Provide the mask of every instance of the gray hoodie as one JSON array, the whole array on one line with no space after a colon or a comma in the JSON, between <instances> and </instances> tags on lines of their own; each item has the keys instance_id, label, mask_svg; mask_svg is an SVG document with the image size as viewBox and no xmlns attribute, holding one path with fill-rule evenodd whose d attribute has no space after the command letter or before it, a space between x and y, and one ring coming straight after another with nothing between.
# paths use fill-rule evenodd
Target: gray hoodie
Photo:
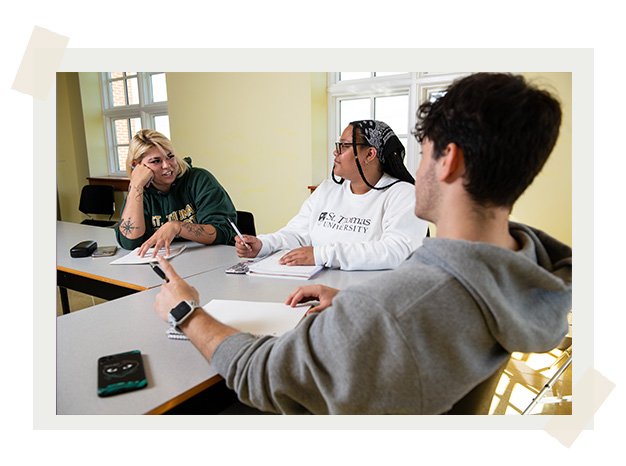
<instances>
[{"instance_id":1,"label":"gray hoodie","mask_svg":"<svg viewBox=\"0 0 626 466\"><path fill-rule=\"evenodd\" d=\"M217 348L211 362L243 402L264 411L291 414L439 414L447 411L475 386L490 376L514 352L547 352L561 342L567 331L567 315L571 307L571 248L541 232L512 222L509 229L522 248L515 252L487 244L458 240L429 238L398 268L359 285L347 288L335 296L332 306L318 315L309 316L295 329L279 338L269 337L256 338L243 332L228 337Z\"/></svg>"}]
</instances>

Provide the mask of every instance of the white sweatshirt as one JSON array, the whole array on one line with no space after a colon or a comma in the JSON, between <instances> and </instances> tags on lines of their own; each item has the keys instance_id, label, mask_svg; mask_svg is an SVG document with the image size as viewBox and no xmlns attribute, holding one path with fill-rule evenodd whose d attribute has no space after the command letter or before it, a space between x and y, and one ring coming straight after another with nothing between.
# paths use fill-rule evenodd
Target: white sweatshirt
<instances>
[{"instance_id":1,"label":"white sweatshirt","mask_svg":"<svg viewBox=\"0 0 626 466\"><path fill-rule=\"evenodd\" d=\"M360 195L352 193L349 180L340 185L325 179L303 204L299 212L286 226L275 233L257 236L263 244L258 257L263 257L282 249L289 250L305 246L313 246L316 265L347 270L368 270L396 268L420 245L427 232L428 224L414 215L415 193L413 184L403 182L397 183L384 191L372 190ZM381 187L392 183L396 179L384 174L376 186Z\"/></svg>"}]
</instances>

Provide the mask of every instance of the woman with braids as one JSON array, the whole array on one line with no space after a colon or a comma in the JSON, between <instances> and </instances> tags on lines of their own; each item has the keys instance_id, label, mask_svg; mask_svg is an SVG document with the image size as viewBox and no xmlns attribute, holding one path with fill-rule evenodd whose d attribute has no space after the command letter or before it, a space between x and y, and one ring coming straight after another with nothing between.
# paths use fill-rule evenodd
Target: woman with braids
<instances>
[{"instance_id":1,"label":"woman with braids","mask_svg":"<svg viewBox=\"0 0 626 466\"><path fill-rule=\"evenodd\" d=\"M228 194L211 173L201 168L190 167L190 159L184 160L177 156L171 141L162 134L153 130L145 129L138 131L130 142L127 163L127 171L130 177L129 191L122 207L121 220L115 229L118 243L125 249L134 249L140 246L139 255L143 257L150 248L154 248L153 257L163 246L168 254L171 243L176 237L204 244L232 244L234 234L226 217L236 218L236 210Z\"/></svg>"},{"instance_id":2,"label":"woman with braids","mask_svg":"<svg viewBox=\"0 0 626 466\"><path fill-rule=\"evenodd\" d=\"M334 152L335 157L331 180L325 180L303 204L298 214L283 228L272 234L244 237L249 249L236 237L235 242L239 257L263 257L279 250L290 250L279 262L288 265L319 265L347 270L391 269L401 264L421 243L427 232L428 224L414 215L415 194L414 179L408 172L403 162L405 150L398 138L385 122L371 120L353 121L343 132Z\"/></svg>"}]
</instances>

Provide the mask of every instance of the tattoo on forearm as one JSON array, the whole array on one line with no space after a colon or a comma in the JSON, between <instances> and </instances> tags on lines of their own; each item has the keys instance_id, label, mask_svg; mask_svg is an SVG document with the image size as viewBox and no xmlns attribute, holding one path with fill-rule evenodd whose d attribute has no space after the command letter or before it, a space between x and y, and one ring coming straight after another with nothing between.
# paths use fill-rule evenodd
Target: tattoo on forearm
<instances>
[{"instance_id":1,"label":"tattoo on forearm","mask_svg":"<svg viewBox=\"0 0 626 466\"><path fill-rule=\"evenodd\" d=\"M135 226L134 227L135 223L131 222L130 218L126 220L122 219L121 220L120 225L120 229L121 229L124 236L128 236L133 232L131 231L136 230L139 228Z\"/></svg>"},{"instance_id":2,"label":"tattoo on forearm","mask_svg":"<svg viewBox=\"0 0 626 466\"><path fill-rule=\"evenodd\" d=\"M210 237L216 236L216 231L211 232L204 229L204 225L195 224L193 223L183 222L182 227L191 235L198 237L205 235L207 235Z\"/></svg>"},{"instance_id":3,"label":"tattoo on forearm","mask_svg":"<svg viewBox=\"0 0 626 466\"><path fill-rule=\"evenodd\" d=\"M139 186L135 186L131 185L130 187L130 191L136 190L135 200L141 200L141 198L143 194L143 187Z\"/></svg>"}]
</instances>

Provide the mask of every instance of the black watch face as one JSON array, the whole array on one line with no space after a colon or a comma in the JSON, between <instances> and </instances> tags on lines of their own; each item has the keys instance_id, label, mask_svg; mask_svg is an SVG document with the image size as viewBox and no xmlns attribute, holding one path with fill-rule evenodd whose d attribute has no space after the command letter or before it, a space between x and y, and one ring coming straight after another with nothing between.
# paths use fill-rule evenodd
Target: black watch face
<instances>
[{"instance_id":1,"label":"black watch face","mask_svg":"<svg viewBox=\"0 0 626 466\"><path fill-rule=\"evenodd\" d=\"M175 307L170 312L176 321L179 321L185 316L192 310L187 302L184 301L180 303Z\"/></svg>"}]
</instances>

